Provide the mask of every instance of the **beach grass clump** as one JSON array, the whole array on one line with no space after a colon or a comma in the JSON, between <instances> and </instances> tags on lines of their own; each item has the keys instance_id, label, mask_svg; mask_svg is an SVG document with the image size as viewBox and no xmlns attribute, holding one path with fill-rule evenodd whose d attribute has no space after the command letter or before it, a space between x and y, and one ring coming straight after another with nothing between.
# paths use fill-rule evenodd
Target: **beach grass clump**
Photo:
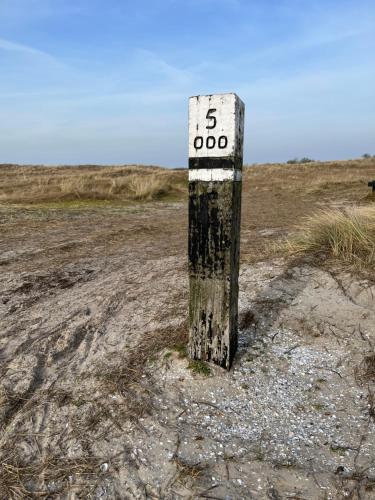
<instances>
[{"instance_id":1,"label":"beach grass clump","mask_svg":"<svg viewBox=\"0 0 375 500\"><path fill-rule=\"evenodd\" d=\"M285 246L290 254L318 254L335 258L347 264L352 264L361 268L371 268L375 263L375 207L369 206L355 207L344 210L335 209L321 210L304 220L297 233L286 241Z\"/></svg>"}]
</instances>

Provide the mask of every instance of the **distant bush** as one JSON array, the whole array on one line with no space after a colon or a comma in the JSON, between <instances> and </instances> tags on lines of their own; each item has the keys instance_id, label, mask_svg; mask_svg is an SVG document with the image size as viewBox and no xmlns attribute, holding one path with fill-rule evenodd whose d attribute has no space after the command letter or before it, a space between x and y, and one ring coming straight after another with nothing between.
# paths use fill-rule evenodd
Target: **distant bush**
<instances>
[{"instance_id":1,"label":"distant bush","mask_svg":"<svg viewBox=\"0 0 375 500\"><path fill-rule=\"evenodd\" d=\"M362 155L362 158L367 159L371 158L371 155L367 153L366 153ZM374 156L375 158L375 155Z\"/></svg>"},{"instance_id":2,"label":"distant bush","mask_svg":"<svg viewBox=\"0 0 375 500\"><path fill-rule=\"evenodd\" d=\"M300 159L296 158L289 160L285 163L290 164L297 164L310 163L316 161L307 157L304 157Z\"/></svg>"}]
</instances>

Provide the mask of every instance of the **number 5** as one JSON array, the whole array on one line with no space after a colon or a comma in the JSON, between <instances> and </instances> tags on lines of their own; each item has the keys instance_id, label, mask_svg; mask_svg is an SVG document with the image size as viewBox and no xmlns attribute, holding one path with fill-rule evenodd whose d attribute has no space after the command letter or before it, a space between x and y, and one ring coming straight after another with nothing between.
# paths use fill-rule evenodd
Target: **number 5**
<instances>
[{"instance_id":1,"label":"number 5","mask_svg":"<svg viewBox=\"0 0 375 500\"><path fill-rule=\"evenodd\" d=\"M209 125L206 126L207 129L213 129L216 127L217 121L215 116L212 116L211 117L212 113L216 112L216 109L209 109L207 113L206 118L209 120L213 120L213 124Z\"/></svg>"}]
</instances>

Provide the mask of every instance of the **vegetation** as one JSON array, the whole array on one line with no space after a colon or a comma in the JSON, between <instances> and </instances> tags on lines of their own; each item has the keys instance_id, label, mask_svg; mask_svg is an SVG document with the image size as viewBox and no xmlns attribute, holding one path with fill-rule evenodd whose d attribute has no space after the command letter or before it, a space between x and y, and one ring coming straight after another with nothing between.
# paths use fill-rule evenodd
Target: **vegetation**
<instances>
[{"instance_id":1,"label":"vegetation","mask_svg":"<svg viewBox=\"0 0 375 500\"><path fill-rule=\"evenodd\" d=\"M336 258L346 263L353 264L361 268L373 266L375 262L375 206L356 207L345 210L339 210L335 209L318 211L315 215L306 218L298 233L287 241L287 246L292 254L305 253L322 253Z\"/></svg>"},{"instance_id":2,"label":"vegetation","mask_svg":"<svg viewBox=\"0 0 375 500\"><path fill-rule=\"evenodd\" d=\"M84 208L91 204L98 205L144 201L169 201L185 199L187 192L187 171L147 166L93 166L57 167L0 165L0 204L46 205L50 208ZM363 191L363 187L373 175L374 159L367 159L336 162L314 162L308 158L290 160L286 163L257 165L244 169L244 196L249 189L253 198L253 189L262 190L264 181L268 192L270 188L270 179L277 180L275 187L278 192L289 190L303 194L324 190L329 192L338 188L346 190L352 194Z\"/></svg>"},{"instance_id":3,"label":"vegetation","mask_svg":"<svg viewBox=\"0 0 375 500\"><path fill-rule=\"evenodd\" d=\"M307 157L304 157L300 159L296 158L289 160L285 163L290 164L301 164L310 163L314 163L314 160Z\"/></svg>"},{"instance_id":4,"label":"vegetation","mask_svg":"<svg viewBox=\"0 0 375 500\"><path fill-rule=\"evenodd\" d=\"M185 192L186 176L185 172L154 167L137 166L111 167L82 166L78 167L50 167L34 166L30 167L8 166L1 166L0 171L0 202L13 203L29 203L34 204L64 202L82 202L91 200L100 201L116 201L123 202L161 200L179 198Z\"/></svg>"},{"instance_id":5,"label":"vegetation","mask_svg":"<svg viewBox=\"0 0 375 500\"><path fill-rule=\"evenodd\" d=\"M179 359L186 358L188 355L187 345L184 343L180 343L173 346L173 350L177 352Z\"/></svg>"},{"instance_id":6,"label":"vegetation","mask_svg":"<svg viewBox=\"0 0 375 500\"><path fill-rule=\"evenodd\" d=\"M211 370L208 364L202 361L198 360L190 360L188 365L188 369L189 369L194 373L199 374L204 376L208 376L211 374Z\"/></svg>"}]
</instances>

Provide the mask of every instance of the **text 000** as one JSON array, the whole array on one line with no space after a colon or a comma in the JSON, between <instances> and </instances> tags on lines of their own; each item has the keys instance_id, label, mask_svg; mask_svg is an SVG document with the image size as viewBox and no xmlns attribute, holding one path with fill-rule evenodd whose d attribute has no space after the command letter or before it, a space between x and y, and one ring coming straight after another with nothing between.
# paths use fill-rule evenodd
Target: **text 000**
<instances>
[{"instance_id":1,"label":"text 000","mask_svg":"<svg viewBox=\"0 0 375 500\"><path fill-rule=\"evenodd\" d=\"M211 149L215 148L216 144L216 138L213 136L208 136L206 139L205 143L207 149ZM219 149L224 149L227 147L228 141L227 137L225 136L220 136L217 141L217 145ZM194 140L194 148L198 150L203 148L204 144L204 138L201 136L197 136Z\"/></svg>"}]
</instances>

